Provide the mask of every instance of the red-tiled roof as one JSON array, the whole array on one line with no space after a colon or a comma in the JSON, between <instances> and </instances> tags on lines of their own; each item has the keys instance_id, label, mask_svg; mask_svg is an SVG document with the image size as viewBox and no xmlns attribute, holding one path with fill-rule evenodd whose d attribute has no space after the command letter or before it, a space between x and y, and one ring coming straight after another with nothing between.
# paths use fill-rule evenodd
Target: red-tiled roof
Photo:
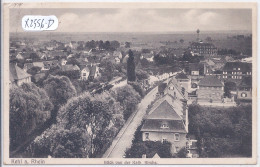
<instances>
[{"instance_id":1,"label":"red-tiled roof","mask_svg":"<svg viewBox=\"0 0 260 167\"><path fill-rule=\"evenodd\" d=\"M203 86L216 87L222 87L223 85L223 83L217 78L213 76L205 76L198 84L199 86Z\"/></svg>"}]
</instances>

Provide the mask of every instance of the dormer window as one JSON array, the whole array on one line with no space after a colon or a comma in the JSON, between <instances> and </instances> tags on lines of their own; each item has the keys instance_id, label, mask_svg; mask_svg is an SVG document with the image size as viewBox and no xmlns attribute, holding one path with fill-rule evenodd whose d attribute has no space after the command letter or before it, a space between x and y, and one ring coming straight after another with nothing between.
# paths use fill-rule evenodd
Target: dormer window
<instances>
[{"instance_id":1,"label":"dormer window","mask_svg":"<svg viewBox=\"0 0 260 167\"><path fill-rule=\"evenodd\" d=\"M167 122L162 122L161 127L162 128L169 128L169 126Z\"/></svg>"}]
</instances>

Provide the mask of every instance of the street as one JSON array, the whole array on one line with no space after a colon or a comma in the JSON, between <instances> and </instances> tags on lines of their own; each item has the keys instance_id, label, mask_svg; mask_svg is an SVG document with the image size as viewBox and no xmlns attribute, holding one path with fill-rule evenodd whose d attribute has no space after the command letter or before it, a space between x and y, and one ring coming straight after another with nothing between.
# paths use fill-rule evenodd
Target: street
<instances>
[{"instance_id":1,"label":"street","mask_svg":"<svg viewBox=\"0 0 260 167\"><path fill-rule=\"evenodd\" d=\"M121 158L124 156L125 152L126 149L131 147L133 136L134 138L134 134L137 128L140 124L146 112L147 106L155 99L157 91L158 91L158 87L156 87L153 89L146 95L138 106L138 108L136 112L132 114L130 118L127 121L118 134L107 151L105 153L103 156L103 158Z\"/></svg>"}]
</instances>

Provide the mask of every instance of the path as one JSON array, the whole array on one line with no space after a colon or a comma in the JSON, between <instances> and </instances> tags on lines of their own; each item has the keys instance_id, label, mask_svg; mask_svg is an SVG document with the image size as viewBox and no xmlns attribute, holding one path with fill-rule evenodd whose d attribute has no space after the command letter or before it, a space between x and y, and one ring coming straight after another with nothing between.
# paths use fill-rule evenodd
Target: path
<instances>
[{"instance_id":1,"label":"path","mask_svg":"<svg viewBox=\"0 0 260 167\"><path fill-rule=\"evenodd\" d=\"M135 113L133 113L129 119L127 121L118 134L107 151L105 153L103 156L103 158L121 158L124 156L125 152L126 149L131 147L133 136L134 138L134 134L137 128L140 124L146 112L147 106L155 99L157 91L158 91L158 87L156 87L153 89L146 95L138 106L138 108Z\"/></svg>"}]
</instances>

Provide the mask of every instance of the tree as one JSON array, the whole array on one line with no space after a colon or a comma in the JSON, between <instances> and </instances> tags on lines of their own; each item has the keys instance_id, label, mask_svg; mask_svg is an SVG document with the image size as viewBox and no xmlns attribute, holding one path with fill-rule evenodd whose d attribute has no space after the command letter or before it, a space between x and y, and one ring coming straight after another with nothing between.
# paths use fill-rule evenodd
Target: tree
<instances>
[{"instance_id":1,"label":"tree","mask_svg":"<svg viewBox=\"0 0 260 167\"><path fill-rule=\"evenodd\" d=\"M141 99L140 95L130 86L129 85L125 85L127 86L117 88L113 93L112 91L112 96L118 101L123 108L124 114L124 119L127 120L132 113L136 110L137 106Z\"/></svg>"},{"instance_id":2,"label":"tree","mask_svg":"<svg viewBox=\"0 0 260 167\"><path fill-rule=\"evenodd\" d=\"M127 61L127 75L128 81L134 81L136 80L135 67L134 56L132 51L130 49L129 52L129 57Z\"/></svg>"},{"instance_id":3,"label":"tree","mask_svg":"<svg viewBox=\"0 0 260 167\"><path fill-rule=\"evenodd\" d=\"M149 76L147 72L140 69L139 68L136 72L136 76L138 80L145 80L149 78Z\"/></svg>"},{"instance_id":4,"label":"tree","mask_svg":"<svg viewBox=\"0 0 260 167\"><path fill-rule=\"evenodd\" d=\"M111 45L109 41L105 41L104 45L104 49L107 50L111 50Z\"/></svg>"},{"instance_id":5,"label":"tree","mask_svg":"<svg viewBox=\"0 0 260 167\"><path fill-rule=\"evenodd\" d=\"M208 108L202 107L195 105L190 105L189 108L189 133L194 134L197 138L198 141L197 146L199 151L200 157L217 157L221 156L226 155L238 154L246 156L251 156L252 150L252 110L251 106L241 106L227 109L213 108Z\"/></svg>"},{"instance_id":6,"label":"tree","mask_svg":"<svg viewBox=\"0 0 260 167\"><path fill-rule=\"evenodd\" d=\"M120 118L118 112L111 110L116 108L114 101L111 97L107 97L99 98L103 96L99 96L96 98L92 97L90 94L86 93L82 95L71 99L70 99L67 104L60 108L57 118L57 122L64 125L65 129L71 129L72 127L76 127L81 129L85 129L88 133L90 137L90 148L89 157L95 157L101 154L103 154L106 149L109 145L112 140L117 133L119 129L115 126L118 122ZM119 122L120 126L123 124ZM121 120L122 122L122 115Z\"/></svg>"},{"instance_id":7,"label":"tree","mask_svg":"<svg viewBox=\"0 0 260 167\"><path fill-rule=\"evenodd\" d=\"M34 60L35 61L40 59L37 53L33 52L32 54L31 52L28 58Z\"/></svg>"},{"instance_id":8,"label":"tree","mask_svg":"<svg viewBox=\"0 0 260 167\"><path fill-rule=\"evenodd\" d=\"M86 130L75 127L73 127L69 129L64 129L64 128L61 123L57 125L54 125L50 128L43 132L40 136L36 137L34 141L30 144L29 148L27 148L27 152L33 157L43 158L44 157L48 157L48 154L49 155L54 158L87 158L89 154L88 155L90 148L90 137Z\"/></svg>"},{"instance_id":9,"label":"tree","mask_svg":"<svg viewBox=\"0 0 260 167\"><path fill-rule=\"evenodd\" d=\"M110 44L113 49L114 47L114 51L115 50L120 47L120 43L117 41L111 41Z\"/></svg>"},{"instance_id":10,"label":"tree","mask_svg":"<svg viewBox=\"0 0 260 167\"><path fill-rule=\"evenodd\" d=\"M40 72L41 71L41 67L36 66L32 66L34 67L30 68L27 72L32 75L34 75Z\"/></svg>"},{"instance_id":11,"label":"tree","mask_svg":"<svg viewBox=\"0 0 260 167\"><path fill-rule=\"evenodd\" d=\"M145 154L147 158L151 158L157 153L160 157L161 158L172 158L171 149L170 151L171 145L171 143L167 142L163 143L159 141L155 142L156 141L140 141L136 143L133 143L130 149L126 150L125 155L128 158L142 158L142 154L143 156Z\"/></svg>"},{"instance_id":12,"label":"tree","mask_svg":"<svg viewBox=\"0 0 260 167\"><path fill-rule=\"evenodd\" d=\"M187 156L188 151L187 150L184 146L183 148L181 148L177 154L177 157L180 158L186 158Z\"/></svg>"},{"instance_id":13,"label":"tree","mask_svg":"<svg viewBox=\"0 0 260 167\"><path fill-rule=\"evenodd\" d=\"M129 82L129 84L133 87L136 92L138 92L141 97L144 97L145 95L145 91L144 90L138 82Z\"/></svg>"},{"instance_id":14,"label":"tree","mask_svg":"<svg viewBox=\"0 0 260 167\"><path fill-rule=\"evenodd\" d=\"M14 86L10 90L10 112L9 110L10 118L10 126L9 124L10 132L10 150L14 150L18 146L25 140L27 139L29 134L38 127L42 125L46 120L50 118L50 110L52 110L53 106L49 99L46 92L42 89L37 87L32 83L28 84L29 83L25 83L19 87Z\"/></svg>"},{"instance_id":15,"label":"tree","mask_svg":"<svg viewBox=\"0 0 260 167\"><path fill-rule=\"evenodd\" d=\"M236 83L232 82L225 82L224 89L224 96L225 96L229 98L231 98L231 90L236 90Z\"/></svg>"},{"instance_id":16,"label":"tree","mask_svg":"<svg viewBox=\"0 0 260 167\"><path fill-rule=\"evenodd\" d=\"M66 64L70 64L80 66L80 62L74 57L70 58L69 58Z\"/></svg>"},{"instance_id":17,"label":"tree","mask_svg":"<svg viewBox=\"0 0 260 167\"><path fill-rule=\"evenodd\" d=\"M75 88L68 77L62 76L55 76L49 75L47 79L43 82L43 86L47 93L54 105L54 109L52 113L52 118L55 119L56 119L56 115L59 108L59 107L67 102L67 100L74 96L76 96L76 92Z\"/></svg>"},{"instance_id":18,"label":"tree","mask_svg":"<svg viewBox=\"0 0 260 167\"><path fill-rule=\"evenodd\" d=\"M125 48L130 48L131 43L129 42L125 42Z\"/></svg>"}]
</instances>

